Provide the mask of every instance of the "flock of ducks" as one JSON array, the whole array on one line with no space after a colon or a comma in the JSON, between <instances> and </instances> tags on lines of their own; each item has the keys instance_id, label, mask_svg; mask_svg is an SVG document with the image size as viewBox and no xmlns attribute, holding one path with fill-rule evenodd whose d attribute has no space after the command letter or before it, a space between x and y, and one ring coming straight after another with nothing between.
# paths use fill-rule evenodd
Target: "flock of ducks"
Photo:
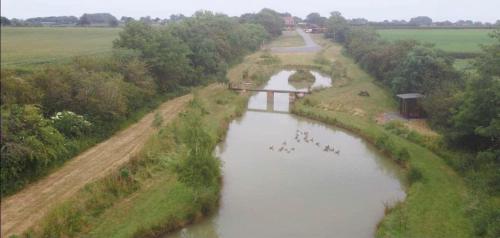
<instances>
[{"instance_id":1,"label":"flock of ducks","mask_svg":"<svg viewBox=\"0 0 500 238\"><path fill-rule=\"evenodd\" d=\"M308 131L304 131L296 130L296 134L294 138L294 139L297 143L301 143L303 141L306 143L314 143L315 146L321 148L321 146L320 142L315 142L313 137L312 137ZM290 146L291 147L287 146L287 141L284 141L279 147L278 145L275 149L275 145L271 145L268 149L273 151L276 149L277 153L278 152L290 153L295 151L295 148ZM332 152L336 154L340 154L340 150L335 150L334 146L328 144L323 147L323 151L328 152Z\"/></svg>"}]
</instances>

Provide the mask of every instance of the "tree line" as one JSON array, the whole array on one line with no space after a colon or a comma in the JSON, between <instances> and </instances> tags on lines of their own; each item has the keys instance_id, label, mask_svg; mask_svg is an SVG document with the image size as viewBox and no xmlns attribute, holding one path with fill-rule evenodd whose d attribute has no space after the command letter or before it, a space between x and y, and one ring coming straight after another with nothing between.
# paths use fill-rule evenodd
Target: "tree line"
<instances>
[{"instance_id":1,"label":"tree line","mask_svg":"<svg viewBox=\"0 0 500 238\"><path fill-rule=\"evenodd\" d=\"M173 14L168 18L162 19L158 17L154 18L147 16L137 19L127 16L123 16L119 19L109 13L86 13L79 17L72 16L61 16L39 17L25 19L19 19L15 18L9 19L3 16L1 17L0 22L2 26L12 26L16 27L27 26L104 26L115 27L126 24L130 21L140 21L150 25L157 25L161 26L180 21L189 18L182 14ZM240 21L254 23L258 23L266 27L266 30L273 35L279 35L284 24L282 18L284 16L292 16L288 13L279 13L271 9L264 9L257 13L246 13L239 17Z\"/></svg>"},{"instance_id":2,"label":"tree line","mask_svg":"<svg viewBox=\"0 0 500 238\"><path fill-rule=\"evenodd\" d=\"M89 146L109 136L125 122L138 115L138 111L143 111L153 107L166 96L185 92L191 87L217 81L226 81L225 75L228 68L239 61L247 54L258 49L264 41L280 33L274 27L278 18L269 16L279 14L270 10L265 10L251 19L235 17L201 11L180 21L160 27L153 26L145 22L132 20L128 22L113 44L116 49L113 55L76 57L71 63L41 66L33 71L2 69L1 78L1 152L2 153L0 175L2 182L2 195L14 191L28 182L41 175L50 168L70 158Z\"/></svg>"},{"instance_id":3,"label":"tree line","mask_svg":"<svg viewBox=\"0 0 500 238\"><path fill-rule=\"evenodd\" d=\"M469 20L460 20L453 22L447 20L445 21L433 21L431 17L425 16L418 16L412 18L409 20L394 20L374 21L370 21L364 18L360 18L346 19L346 23L352 26L371 26L376 27L399 28L427 27L439 27L472 28L489 28L493 27L500 26L500 19L495 22L485 22ZM325 27L327 25L329 18L322 16L317 12L309 13L303 21L308 24L316 25L321 27Z\"/></svg>"}]
</instances>

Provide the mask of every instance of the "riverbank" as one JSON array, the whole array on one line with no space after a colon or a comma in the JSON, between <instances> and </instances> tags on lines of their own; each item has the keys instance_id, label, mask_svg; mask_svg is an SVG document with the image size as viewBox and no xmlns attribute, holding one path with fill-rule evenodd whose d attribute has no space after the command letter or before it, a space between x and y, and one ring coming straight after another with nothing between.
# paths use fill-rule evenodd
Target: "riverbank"
<instances>
[{"instance_id":1,"label":"riverbank","mask_svg":"<svg viewBox=\"0 0 500 238\"><path fill-rule=\"evenodd\" d=\"M158 133L152 136L136 156L112 174L89 184L70 197L69 200L52 208L45 216L24 234L31 237L55 237L80 236L103 237L130 237L134 236L149 237L175 230L202 218L216 208L219 197L220 183L214 184L207 189L190 188L180 181L177 166L186 153L185 144L175 138L172 128L183 119L177 118L173 122L162 126ZM248 94L237 94L227 89L225 84L213 84L195 90L195 96L203 107L193 110L190 105L180 117L187 116L198 111L202 111L202 122L198 125L206 131L215 142L219 142L224 138L229 122L243 112L249 96ZM242 80L243 73L256 82L263 82L277 70L278 59L265 52L260 51L246 57L246 60L230 69L227 76L232 81ZM155 125L164 120L155 116ZM211 152L217 143L210 143Z\"/></svg>"},{"instance_id":2,"label":"riverbank","mask_svg":"<svg viewBox=\"0 0 500 238\"><path fill-rule=\"evenodd\" d=\"M57 206L53 209L34 227L26 234L35 237L67 237L79 236L102 237L131 237L135 236L148 237L155 236L174 230L201 218L216 209L219 196L220 182L218 163L214 164L212 160L207 160L212 167L211 172L217 176L217 182L206 184L202 186L192 185L183 179L182 161L189 156L190 144L183 135L190 132L182 132L190 128L196 128L210 138L202 147L211 153L217 143L223 138L228 123L235 117L242 114L247 98L226 90L225 85L215 84L195 91L195 98L181 115L171 123L162 126L158 133L151 137L141 151L128 163L112 174L88 185L69 200ZM199 114L200 120L190 124L185 122L187 118L193 117Z\"/></svg>"},{"instance_id":3,"label":"riverbank","mask_svg":"<svg viewBox=\"0 0 500 238\"><path fill-rule=\"evenodd\" d=\"M310 96L298 101L292 109L295 114L320 121L350 130L376 146L402 167L406 172L409 185L407 189L407 199L393 207L387 207L384 219L380 222L376 233L376 237L473 237L472 221L469 217L470 201L472 196L468 190L462 178L440 157L425 147L403 137L389 127L378 123L378 118L384 113L397 111L397 105L395 99L391 97L389 90L378 84L349 58L343 55L341 46L324 39L321 35L313 35L314 40L322 46L323 50L317 53L311 52L278 53L270 54L265 52L248 57L242 65L232 73L243 75L247 69L258 72L262 69L270 70L268 66L263 67L260 61L261 57L272 58L276 63L272 68L287 68L294 67L315 69L331 76L333 80L333 87L316 91ZM424 126L411 131L413 136L433 141L439 139L438 135L434 133L419 134L430 130ZM369 96L361 96L357 94L362 91L368 92ZM230 77L238 80L243 81L238 77ZM263 81L253 80L257 84ZM406 123L405 128L412 128Z\"/></svg>"},{"instance_id":4,"label":"riverbank","mask_svg":"<svg viewBox=\"0 0 500 238\"><path fill-rule=\"evenodd\" d=\"M384 152L388 154L407 170L409 186L407 190L407 199L393 208L387 208L388 213L378 226L377 237L472 237L472 224L466 213L468 202L468 191L462 178L446 164L444 160L424 147L399 136L377 123L377 116L382 113L396 111L396 103L387 89L375 84L374 80L364 72L350 59L341 53L341 47L325 40L316 35L314 39L324 46L324 51L315 56L332 65L330 72L334 78L334 86L317 92L296 103L293 108L293 113L347 129L361 136ZM301 64L310 64L317 65L319 61L311 60L312 56L302 57ZM369 97L357 95L361 90L369 93ZM329 65L324 63L319 65Z\"/></svg>"}]
</instances>

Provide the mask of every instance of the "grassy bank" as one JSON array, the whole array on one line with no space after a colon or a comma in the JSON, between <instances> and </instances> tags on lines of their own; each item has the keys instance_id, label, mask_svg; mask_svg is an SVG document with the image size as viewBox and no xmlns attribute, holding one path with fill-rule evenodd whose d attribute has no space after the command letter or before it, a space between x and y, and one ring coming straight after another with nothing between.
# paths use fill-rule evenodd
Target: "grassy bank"
<instances>
[{"instance_id":1,"label":"grassy bank","mask_svg":"<svg viewBox=\"0 0 500 238\"><path fill-rule=\"evenodd\" d=\"M301 36L295 31L284 31L281 36L280 35L277 39L270 43L269 47L295 47L302 46L305 44Z\"/></svg>"},{"instance_id":2,"label":"grassy bank","mask_svg":"<svg viewBox=\"0 0 500 238\"><path fill-rule=\"evenodd\" d=\"M25 235L35 237L62 237L75 236L110 237L153 236L174 230L198 219L214 210L217 206L220 187L220 171L218 160L212 157L212 152L217 142L221 140L231 119L242 114L247 99L227 90L221 85L213 85L197 91L195 98L183 114L172 123L161 128L157 135L152 137L137 156L115 173L88 185L69 200L53 209L43 218L42 222L33 228ZM204 182L192 174L210 173L214 179ZM204 151L204 154L193 154L193 151ZM212 169L206 170L206 166Z\"/></svg>"}]
</instances>

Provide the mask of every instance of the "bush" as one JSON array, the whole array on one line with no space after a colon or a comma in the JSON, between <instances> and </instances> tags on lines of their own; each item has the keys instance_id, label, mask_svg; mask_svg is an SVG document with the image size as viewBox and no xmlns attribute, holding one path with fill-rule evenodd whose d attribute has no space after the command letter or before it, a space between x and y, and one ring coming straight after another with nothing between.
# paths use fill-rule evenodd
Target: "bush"
<instances>
[{"instance_id":1,"label":"bush","mask_svg":"<svg viewBox=\"0 0 500 238\"><path fill-rule=\"evenodd\" d=\"M57 112L51 119L55 128L64 135L69 138L73 138L81 136L85 134L90 130L92 124L88 121L82 116L70 111L64 111L60 112Z\"/></svg>"},{"instance_id":2,"label":"bush","mask_svg":"<svg viewBox=\"0 0 500 238\"><path fill-rule=\"evenodd\" d=\"M420 181L423 179L423 175L422 174L417 168L411 167L407 175L408 181L410 185Z\"/></svg>"},{"instance_id":3,"label":"bush","mask_svg":"<svg viewBox=\"0 0 500 238\"><path fill-rule=\"evenodd\" d=\"M68 155L68 151L65 145L65 140L62 134L56 129L52 125L51 121L43 118L38 107L30 105L22 106L14 105L10 107L2 107L1 117L2 125L1 130L2 134L1 147L1 160L0 177L2 182L1 191L2 195L15 189L23 185L30 178L38 176L43 169L49 167L52 163L66 159Z\"/></svg>"},{"instance_id":4,"label":"bush","mask_svg":"<svg viewBox=\"0 0 500 238\"><path fill-rule=\"evenodd\" d=\"M157 112L154 115L154 119L152 123L152 126L156 128L159 128L163 123L163 118L161 114Z\"/></svg>"},{"instance_id":5,"label":"bush","mask_svg":"<svg viewBox=\"0 0 500 238\"><path fill-rule=\"evenodd\" d=\"M183 116L182 122L176 129L176 136L178 136L178 140L187 146L187 152L177 168L179 175L179 181L189 186L196 187L208 187L217 184L221 175L220 166L220 161L213 156L212 150L215 142L211 135L203 128L202 120L202 116L205 110L195 98L190 106L191 108Z\"/></svg>"},{"instance_id":6,"label":"bush","mask_svg":"<svg viewBox=\"0 0 500 238\"><path fill-rule=\"evenodd\" d=\"M298 69L296 72L289 77L288 81L293 82L299 82L304 81L309 83L313 83L315 80L315 78L313 74L308 70L302 69Z\"/></svg>"},{"instance_id":7,"label":"bush","mask_svg":"<svg viewBox=\"0 0 500 238\"><path fill-rule=\"evenodd\" d=\"M323 53L321 53L316 55L313 61L314 61L314 63L322 65L330 65L331 62L325 57Z\"/></svg>"},{"instance_id":8,"label":"bush","mask_svg":"<svg viewBox=\"0 0 500 238\"><path fill-rule=\"evenodd\" d=\"M403 162L407 161L410 157L409 153L407 149L403 147L404 148L400 148L396 150L395 158L399 161Z\"/></svg>"}]
</instances>

